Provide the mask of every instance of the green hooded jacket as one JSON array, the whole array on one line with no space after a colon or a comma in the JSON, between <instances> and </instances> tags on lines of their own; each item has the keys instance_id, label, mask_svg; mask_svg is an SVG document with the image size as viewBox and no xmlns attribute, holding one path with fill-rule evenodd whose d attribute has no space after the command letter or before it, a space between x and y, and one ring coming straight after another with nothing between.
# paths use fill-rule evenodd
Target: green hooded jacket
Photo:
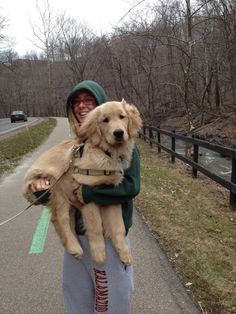
<instances>
[{"instance_id":1,"label":"green hooded jacket","mask_svg":"<svg viewBox=\"0 0 236 314\"><path fill-rule=\"evenodd\" d=\"M85 185L82 186L82 194L84 202L87 203L93 202L99 205L122 204L122 212L127 235L127 233L132 224L133 208L133 198L140 192L140 155L136 146L133 152L132 161L130 167L125 171L122 183L117 186L109 185L102 185L94 187L90 187ZM69 95L67 101L67 112L70 125L75 134L79 134L79 127L72 110L71 111L70 103L71 99L79 92L85 90L95 97L98 106L99 105L109 100L108 99L104 91L100 85L93 81L88 80L80 83L75 86ZM76 210L76 234L84 234L84 232L81 214Z\"/></svg>"},{"instance_id":2,"label":"green hooded jacket","mask_svg":"<svg viewBox=\"0 0 236 314\"><path fill-rule=\"evenodd\" d=\"M108 101L108 98L105 92L101 86L97 83L93 81L89 80L85 80L75 86L70 93L67 99L67 114L70 108L70 102L73 97L79 92L83 90L89 91L95 98L97 102L97 106L98 105L102 104Z\"/></svg>"}]
</instances>

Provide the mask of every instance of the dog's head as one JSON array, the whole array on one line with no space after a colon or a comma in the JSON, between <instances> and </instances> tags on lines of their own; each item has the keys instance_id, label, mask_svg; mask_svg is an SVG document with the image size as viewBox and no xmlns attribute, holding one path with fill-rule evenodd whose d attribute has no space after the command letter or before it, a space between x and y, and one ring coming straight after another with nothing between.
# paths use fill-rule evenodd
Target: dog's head
<instances>
[{"instance_id":1,"label":"dog's head","mask_svg":"<svg viewBox=\"0 0 236 314\"><path fill-rule=\"evenodd\" d=\"M112 146L117 145L121 145L126 142L130 139L136 138L141 127L142 123L138 109L135 106L127 104L123 99L121 102L113 101L107 102L97 107L88 114L85 121L81 126L79 132L79 137L81 141L88 139L92 142L93 145L99 145L100 141L105 141Z\"/></svg>"}]
</instances>

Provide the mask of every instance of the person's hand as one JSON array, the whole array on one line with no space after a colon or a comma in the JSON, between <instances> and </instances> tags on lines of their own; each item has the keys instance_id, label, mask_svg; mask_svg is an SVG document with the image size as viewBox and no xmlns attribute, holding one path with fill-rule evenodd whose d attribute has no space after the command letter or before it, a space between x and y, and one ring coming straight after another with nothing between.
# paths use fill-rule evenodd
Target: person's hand
<instances>
[{"instance_id":1,"label":"person's hand","mask_svg":"<svg viewBox=\"0 0 236 314\"><path fill-rule=\"evenodd\" d=\"M32 192L37 200L35 204L40 204L47 205L50 200L50 189L49 191L50 185L50 181L48 178L44 177L40 177L40 178L35 179L30 185L29 187Z\"/></svg>"},{"instance_id":2,"label":"person's hand","mask_svg":"<svg viewBox=\"0 0 236 314\"><path fill-rule=\"evenodd\" d=\"M82 185L79 186L79 187L73 190L73 193L81 204L84 204L84 202L82 194Z\"/></svg>"},{"instance_id":3,"label":"person's hand","mask_svg":"<svg viewBox=\"0 0 236 314\"><path fill-rule=\"evenodd\" d=\"M44 177L36 179L35 179L33 183L31 183L30 188L32 192L35 192L48 189L49 187L50 189L50 182L48 178Z\"/></svg>"}]
</instances>

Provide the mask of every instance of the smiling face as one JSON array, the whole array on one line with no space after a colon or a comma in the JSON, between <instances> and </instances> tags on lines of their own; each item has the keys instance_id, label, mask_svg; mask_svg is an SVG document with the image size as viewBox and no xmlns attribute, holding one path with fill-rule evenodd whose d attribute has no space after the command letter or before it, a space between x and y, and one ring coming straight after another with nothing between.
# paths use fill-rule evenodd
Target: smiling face
<instances>
[{"instance_id":1,"label":"smiling face","mask_svg":"<svg viewBox=\"0 0 236 314\"><path fill-rule=\"evenodd\" d=\"M96 104L96 99L89 93L85 91L81 91L74 96L70 103L75 116L76 116L76 118L79 123L83 123L88 113L96 107L97 103Z\"/></svg>"}]
</instances>

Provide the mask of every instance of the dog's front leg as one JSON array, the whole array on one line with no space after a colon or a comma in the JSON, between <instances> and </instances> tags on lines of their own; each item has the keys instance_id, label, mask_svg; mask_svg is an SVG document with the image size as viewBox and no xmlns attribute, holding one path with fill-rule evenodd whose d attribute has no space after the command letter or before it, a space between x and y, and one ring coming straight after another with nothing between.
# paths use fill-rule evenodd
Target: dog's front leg
<instances>
[{"instance_id":1,"label":"dog's front leg","mask_svg":"<svg viewBox=\"0 0 236 314\"><path fill-rule=\"evenodd\" d=\"M103 206L101 210L102 222L104 230L105 236L106 238L110 238L122 262L126 265L131 265L133 261L132 255L131 255L127 244L125 240L125 228L122 215L122 210L121 205L111 205L107 206Z\"/></svg>"},{"instance_id":2,"label":"dog's front leg","mask_svg":"<svg viewBox=\"0 0 236 314\"><path fill-rule=\"evenodd\" d=\"M86 231L86 235L88 238L88 240L90 248L91 255L94 261L98 263L105 263L106 258L105 247L105 243L103 235L103 230L101 216L99 206L94 203L88 203L90 204L85 204L81 209L84 224Z\"/></svg>"},{"instance_id":3,"label":"dog's front leg","mask_svg":"<svg viewBox=\"0 0 236 314\"><path fill-rule=\"evenodd\" d=\"M52 213L52 217L51 220L54 225L56 231L63 245L68 252L76 258L79 259L83 255L83 251L74 233L72 232L71 225L74 225L74 223L71 224L71 219L73 220L74 219L74 215L70 215L69 204L65 198L57 192L56 198L54 194L52 196L49 205L50 208Z\"/></svg>"}]
</instances>

